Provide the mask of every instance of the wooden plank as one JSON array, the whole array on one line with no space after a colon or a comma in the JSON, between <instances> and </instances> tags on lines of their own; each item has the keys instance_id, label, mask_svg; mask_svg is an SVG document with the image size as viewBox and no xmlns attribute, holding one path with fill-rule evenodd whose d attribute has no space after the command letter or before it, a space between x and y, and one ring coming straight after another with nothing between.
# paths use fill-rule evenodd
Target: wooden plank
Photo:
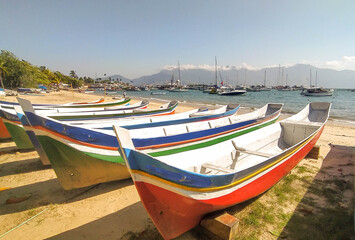
<instances>
[{"instance_id":1,"label":"wooden plank","mask_svg":"<svg viewBox=\"0 0 355 240\"><path fill-rule=\"evenodd\" d=\"M237 239L238 230L239 224L239 220L233 216L225 212L223 213L219 213L209 216L205 217L201 222L200 225L206 235L207 239L221 239L226 240Z\"/></svg>"},{"instance_id":2,"label":"wooden plank","mask_svg":"<svg viewBox=\"0 0 355 240\"><path fill-rule=\"evenodd\" d=\"M315 145L307 155L306 157L314 159L318 159L320 151L320 146L316 145Z\"/></svg>"}]
</instances>

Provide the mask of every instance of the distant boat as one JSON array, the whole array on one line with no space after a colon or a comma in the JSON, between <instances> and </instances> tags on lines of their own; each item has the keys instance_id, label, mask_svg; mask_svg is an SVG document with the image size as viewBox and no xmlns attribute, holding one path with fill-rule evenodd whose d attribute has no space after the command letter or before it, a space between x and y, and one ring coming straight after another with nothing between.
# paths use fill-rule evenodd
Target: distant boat
<instances>
[{"instance_id":1,"label":"distant boat","mask_svg":"<svg viewBox=\"0 0 355 240\"><path fill-rule=\"evenodd\" d=\"M94 90L86 90L88 91L84 91L84 93L94 93Z\"/></svg>"},{"instance_id":2,"label":"distant boat","mask_svg":"<svg viewBox=\"0 0 355 240\"><path fill-rule=\"evenodd\" d=\"M307 89L304 89L301 93L301 95L308 96L321 97L328 96L332 96L334 91L334 89L329 88L315 87L311 87ZM310 86L312 86L311 82L312 78L312 75L310 70ZM316 86L317 84L317 70L316 72Z\"/></svg>"},{"instance_id":3,"label":"distant boat","mask_svg":"<svg viewBox=\"0 0 355 240\"><path fill-rule=\"evenodd\" d=\"M307 96L317 96L321 97L326 96L332 96L334 91L334 89L320 88L311 88L304 90L304 91L302 95Z\"/></svg>"},{"instance_id":4,"label":"distant boat","mask_svg":"<svg viewBox=\"0 0 355 240\"><path fill-rule=\"evenodd\" d=\"M246 94L246 90L242 90L230 89L227 89L223 90L219 92L218 91L218 95L228 96L237 95L241 95Z\"/></svg>"},{"instance_id":5,"label":"distant boat","mask_svg":"<svg viewBox=\"0 0 355 240\"><path fill-rule=\"evenodd\" d=\"M169 89L169 92L188 92L188 89L182 87L181 82L180 73L180 69L179 60L178 63L178 69L179 79L177 81L177 87L173 87Z\"/></svg>"},{"instance_id":6,"label":"distant boat","mask_svg":"<svg viewBox=\"0 0 355 240\"><path fill-rule=\"evenodd\" d=\"M180 88L172 88L168 91L171 92L188 92L188 89Z\"/></svg>"},{"instance_id":7,"label":"distant boat","mask_svg":"<svg viewBox=\"0 0 355 240\"><path fill-rule=\"evenodd\" d=\"M260 87L260 91L271 91L271 88L266 87L262 87L261 89Z\"/></svg>"},{"instance_id":8,"label":"distant boat","mask_svg":"<svg viewBox=\"0 0 355 240\"><path fill-rule=\"evenodd\" d=\"M210 93L212 89L212 87L208 87L202 91L204 92L202 93Z\"/></svg>"},{"instance_id":9,"label":"distant boat","mask_svg":"<svg viewBox=\"0 0 355 240\"><path fill-rule=\"evenodd\" d=\"M253 86L249 87L245 90L248 92L260 92L260 88Z\"/></svg>"}]
</instances>

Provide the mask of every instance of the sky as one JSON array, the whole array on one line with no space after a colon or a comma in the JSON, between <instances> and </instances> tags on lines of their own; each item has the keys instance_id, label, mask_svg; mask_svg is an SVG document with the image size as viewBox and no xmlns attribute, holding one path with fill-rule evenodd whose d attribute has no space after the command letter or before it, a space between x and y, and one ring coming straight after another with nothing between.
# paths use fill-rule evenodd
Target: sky
<instances>
[{"instance_id":1,"label":"sky","mask_svg":"<svg viewBox=\"0 0 355 240\"><path fill-rule=\"evenodd\" d=\"M23 59L37 66L45 66L51 70L68 74L73 69L79 76L100 77L118 74L131 79L156 73L167 66L177 65L179 60L181 67L214 66L214 59L217 55L219 65L244 66L251 68L260 68L279 65L286 66L300 63L311 64L317 67L339 70L355 70L355 0L299 0L295 1L279 0L181 0L175 1L167 0L12 0L0 0L0 49L13 52L19 59Z\"/></svg>"}]
</instances>

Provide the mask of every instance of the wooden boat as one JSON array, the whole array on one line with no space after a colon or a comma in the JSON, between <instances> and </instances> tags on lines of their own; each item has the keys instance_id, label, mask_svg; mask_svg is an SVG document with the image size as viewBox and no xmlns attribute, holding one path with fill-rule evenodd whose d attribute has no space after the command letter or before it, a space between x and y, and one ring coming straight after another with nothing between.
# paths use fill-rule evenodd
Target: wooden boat
<instances>
[{"instance_id":1,"label":"wooden boat","mask_svg":"<svg viewBox=\"0 0 355 240\"><path fill-rule=\"evenodd\" d=\"M97 113L102 112L108 113L111 111L124 111L131 110L146 109L149 104L149 100L144 100L131 104L120 105L109 107L99 107L95 108L93 107L85 108L87 107L79 108L35 108L36 111L40 114L48 116L54 116L58 114L59 113L63 113L67 114L76 113L93 112Z\"/></svg>"},{"instance_id":2,"label":"wooden boat","mask_svg":"<svg viewBox=\"0 0 355 240\"><path fill-rule=\"evenodd\" d=\"M34 108L52 108L57 107L64 108L71 108L71 106L80 106L84 107L87 105L93 106L92 105L94 104L101 103L104 101L104 97L100 99L95 101L89 102L79 102L67 103L62 105L54 104L34 104ZM1 118L0 119L0 139L6 139L11 138L11 136ZM6 109L14 109L14 106L19 106L19 104L17 103L5 101L0 101L0 106L1 106Z\"/></svg>"},{"instance_id":3,"label":"wooden boat","mask_svg":"<svg viewBox=\"0 0 355 240\"><path fill-rule=\"evenodd\" d=\"M110 113L110 112L106 110L112 110L111 113L115 110L124 111L136 109L146 109L150 101L143 101L130 105L121 105L105 108L52 108L44 109L46 108L35 109L38 113L55 118L55 116L60 112L64 112L68 113L73 112L87 112L87 114L94 114L99 112ZM19 107L19 105L14 105L9 108L7 104L6 106L0 104L0 109L6 111L0 118L0 138L3 139L11 138L11 135L3 121L4 117L6 119L9 114L13 116L8 119L7 123L11 124L12 121L18 121L15 125L19 125L21 123L17 117L15 110L11 109L14 107ZM20 139L16 138L15 142ZM74 103L77 104L79 103ZM116 113L118 112L113 112Z\"/></svg>"},{"instance_id":4,"label":"wooden boat","mask_svg":"<svg viewBox=\"0 0 355 240\"><path fill-rule=\"evenodd\" d=\"M113 130L96 130L64 124L61 122L38 115L30 111L23 107L25 113L39 141L44 149L59 180L64 189L69 189L89 186L98 183L128 178L129 174L122 159L117 150L118 144ZM209 131L205 132L202 130L194 132L194 135L187 134L186 132L167 137L167 145L161 144L164 139L160 138L156 145L152 146L151 141L156 137L158 132L165 131L173 132L182 126L186 126L191 129L201 123L206 125L222 123L229 125L229 117L233 122L234 116L220 118L212 120L200 122L193 122L188 124L172 125L167 121L160 124L167 124L166 126L152 127L146 126L145 130L148 138L151 136L149 149L145 145L145 151L153 155L168 155L178 151L188 151L194 148L198 148L224 140L234 134L241 134L264 126L272 122L276 121L278 114L270 119L269 116L265 116L266 113L272 115L272 105L270 108L248 114L243 117L238 115L239 123L235 122L233 130L229 129L229 131L221 127L214 128L216 132L215 135L209 135ZM180 139L184 137L189 137L185 142ZM205 116L199 116L198 119L205 119ZM155 126L156 122L151 124ZM174 136L174 140L170 139Z\"/></svg>"},{"instance_id":5,"label":"wooden boat","mask_svg":"<svg viewBox=\"0 0 355 240\"><path fill-rule=\"evenodd\" d=\"M95 104L104 102L104 98L100 98L100 99L89 102L78 102L68 103L71 104L75 105L78 104L80 105L85 104Z\"/></svg>"},{"instance_id":6,"label":"wooden boat","mask_svg":"<svg viewBox=\"0 0 355 240\"><path fill-rule=\"evenodd\" d=\"M103 103L103 99L96 100L98 101L88 102L78 102L62 104L33 104L34 108L37 109L51 109L56 108L54 109L61 108L78 108L76 109L83 108L97 108L112 107L121 105L126 104L132 99L129 98L125 98L116 101ZM15 105L20 105L17 103L5 101L0 101L0 105L4 108L8 108L13 109Z\"/></svg>"},{"instance_id":7,"label":"wooden boat","mask_svg":"<svg viewBox=\"0 0 355 240\"><path fill-rule=\"evenodd\" d=\"M202 121L219 118L227 116L231 116L235 114L238 110L239 106L233 104L229 104L216 108L218 109L209 110L205 108L201 108L175 114L159 116L141 117L132 117L121 119L119 122L115 121L115 124L123 126L127 129L140 129L140 128L164 126L177 124L194 122L198 121ZM70 125L78 126L82 126L86 128L93 129L98 129L113 130L113 125L112 120L107 121L105 120L100 120L100 122L93 120L89 120L81 122L73 121L75 122L67 121Z\"/></svg>"},{"instance_id":8,"label":"wooden boat","mask_svg":"<svg viewBox=\"0 0 355 240\"><path fill-rule=\"evenodd\" d=\"M175 109L178 105L178 101L171 101L171 102L164 104L158 109L151 110L135 108L133 109L128 106L124 108L118 109L107 109L100 111L96 110L92 112L79 111L75 112L59 112L59 110L55 113L51 114L46 112L45 115L51 118L56 119L63 121L69 121L73 122L77 121L78 122L88 120L101 120L106 119L106 120L123 118L132 117L155 116L173 114L175 113ZM20 103L20 101L27 102L29 101L19 98L17 98ZM26 103L30 105L30 103Z\"/></svg>"},{"instance_id":9,"label":"wooden boat","mask_svg":"<svg viewBox=\"0 0 355 240\"><path fill-rule=\"evenodd\" d=\"M287 119L247 134L207 147L156 158L135 149L134 143L127 130L120 128L115 128L119 144L119 151L122 155L128 167L143 204L162 236L166 239L174 238L198 225L199 221L207 213L226 208L252 198L265 192L286 175L313 147L320 136L328 118L331 104L322 102L315 102L308 105L297 114Z\"/></svg>"},{"instance_id":10,"label":"wooden boat","mask_svg":"<svg viewBox=\"0 0 355 240\"><path fill-rule=\"evenodd\" d=\"M48 114L47 117L64 121L72 120L74 122L83 122L95 119L95 121L101 120L103 119L112 121L120 119L124 119L126 117L158 116L169 114L173 114L178 104L176 101L174 101L167 104L165 104L158 109L154 110L137 109L123 110L108 110L92 112L59 113ZM7 130L11 136L16 145L20 149L30 149L34 147L27 135L17 114L15 110L9 109L3 109L0 105L0 116ZM24 99L18 98L19 101L32 107L29 101Z\"/></svg>"},{"instance_id":11,"label":"wooden boat","mask_svg":"<svg viewBox=\"0 0 355 240\"><path fill-rule=\"evenodd\" d=\"M137 129L146 127L150 124L153 126L158 126L165 121L176 122L181 122L187 120L183 118L190 118L191 122L194 121L206 119L209 115L211 119L220 116L226 116L236 114L234 113L238 110L236 109L226 111L228 106L224 106L214 110L209 111L203 108L191 110L186 112L181 113L172 115L156 116L149 117L143 118L131 118L125 121L116 121L115 124L122 126L126 128ZM19 149L26 149L35 148L40 157L40 159L43 165L49 165L50 163L46 154L39 141L35 135L33 130L29 123L20 106L14 106L17 113L19 120L17 120L16 116L12 115L8 113L7 116L13 118L13 121L7 120L9 122L8 125L11 130L11 132L14 136L14 141ZM114 124L111 122L91 124L84 124L86 121L82 121L80 124L85 126L85 128L109 129L113 130L112 125ZM201 117L192 117L196 115L196 114ZM0 108L0 114L3 113ZM20 125L19 121L22 123Z\"/></svg>"},{"instance_id":12,"label":"wooden boat","mask_svg":"<svg viewBox=\"0 0 355 240\"><path fill-rule=\"evenodd\" d=\"M24 114L21 107L19 106L15 106L15 109L24 129L27 135L28 139L31 143L33 147L37 152L43 165L50 165L50 162L40 143L32 129L28 121L26 116ZM25 136L25 141L27 141L27 139Z\"/></svg>"}]
</instances>

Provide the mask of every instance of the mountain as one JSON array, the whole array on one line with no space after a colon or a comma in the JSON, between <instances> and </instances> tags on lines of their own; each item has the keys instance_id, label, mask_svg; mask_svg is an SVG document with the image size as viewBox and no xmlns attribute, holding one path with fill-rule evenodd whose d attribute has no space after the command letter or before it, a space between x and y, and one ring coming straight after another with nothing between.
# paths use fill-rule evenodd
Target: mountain
<instances>
[{"instance_id":1,"label":"mountain","mask_svg":"<svg viewBox=\"0 0 355 240\"><path fill-rule=\"evenodd\" d=\"M222 78L225 85L260 85L264 84L264 73L266 69L266 86L286 85L286 78L287 80L287 85L302 85L309 86L310 82L310 75L312 80L312 85L316 85L316 72L317 74L317 86L336 88L355 88L355 71L348 70L338 71L330 69L317 68L311 65L303 64L298 64L288 67L273 67L256 70L251 70L244 68L240 68L228 66L218 71L218 84L220 84ZM180 72L181 79L180 79L183 85L196 83L197 84L215 84L215 72L203 69L184 69L182 66ZM135 85L152 84L162 84L171 82L170 81L173 74L176 81L178 77L177 70L161 70L159 73L134 79L132 81ZM112 79L121 79L125 82L130 82L131 80L118 75L113 75Z\"/></svg>"},{"instance_id":2,"label":"mountain","mask_svg":"<svg viewBox=\"0 0 355 240\"><path fill-rule=\"evenodd\" d=\"M115 74L115 75L110 76L102 78L102 80L108 80L110 77L112 81L120 81L120 80L125 83L130 83L132 80L122 76L122 75Z\"/></svg>"}]
</instances>

